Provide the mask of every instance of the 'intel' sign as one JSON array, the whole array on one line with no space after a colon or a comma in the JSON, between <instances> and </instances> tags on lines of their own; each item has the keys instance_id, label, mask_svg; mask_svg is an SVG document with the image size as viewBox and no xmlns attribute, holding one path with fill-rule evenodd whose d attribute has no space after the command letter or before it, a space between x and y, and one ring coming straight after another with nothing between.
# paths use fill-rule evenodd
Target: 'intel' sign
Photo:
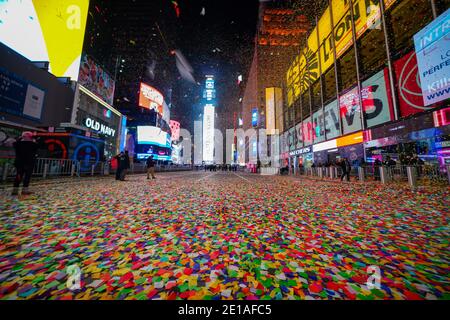
<instances>
[{"instance_id":1,"label":"'intel' sign","mask_svg":"<svg viewBox=\"0 0 450 320\"><path fill-rule=\"evenodd\" d=\"M415 35L414 39L421 85L424 103L424 107L446 99L450 97L450 8L448 10Z\"/></svg>"}]
</instances>

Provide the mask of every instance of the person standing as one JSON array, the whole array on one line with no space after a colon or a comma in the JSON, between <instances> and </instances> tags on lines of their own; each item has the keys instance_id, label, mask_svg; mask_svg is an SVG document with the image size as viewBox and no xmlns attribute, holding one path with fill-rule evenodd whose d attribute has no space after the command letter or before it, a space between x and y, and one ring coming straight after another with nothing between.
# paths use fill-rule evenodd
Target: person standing
<instances>
[{"instance_id":1,"label":"person standing","mask_svg":"<svg viewBox=\"0 0 450 320\"><path fill-rule=\"evenodd\" d=\"M20 185L23 181L22 195L29 195L33 193L29 191L29 186L36 160L36 156L38 149L38 144L34 141L32 132L23 132L21 137L13 144L15 151L16 156L14 164L16 169L16 175L13 188L12 195L18 195Z\"/></svg>"},{"instance_id":2,"label":"person standing","mask_svg":"<svg viewBox=\"0 0 450 320\"><path fill-rule=\"evenodd\" d=\"M381 179L380 176L380 169L382 165L382 163L378 158L376 159L375 159L373 167L374 169L374 177L375 181L377 181Z\"/></svg>"},{"instance_id":3,"label":"person standing","mask_svg":"<svg viewBox=\"0 0 450 320\"><path fill-rule=\"evenodd\" d=\"M123 171L125 170L125 165L126 159L125 154L124 152L120 152L119 154L114 157L117 161L117 166L115 179L118 180L122 180Z\"/></svg>"},{"instance_id":4,"label":"person standing","mask_svg":"<svg viewBox=\"0 0 450 320\"><path fill-rule=\"evenodd\" d=\"M151 154L151 156L147 158L146 162L147 170L147 179L150 179L150 174L152 177L152 179L156 179L155 174L154 176L155 170L155 160L154 162L153 157Z\"/></svg>"},{"instance_id":5,"label":"person standing","mask_svg":"<svg viewBox=\"0 0 450 320\"><path fill-rule=\"evenodd\" d=\"M349 171L350 165L347 159L345 158L339 162L339 166L341 167L342 172L341 176L341 180L342 182L345 176L348 182L349 180L349 176L350 172Z\"/></svg>"},{"instance_id":6,"label":"person standing","mask_svg":"<svg viewBox=\"0 0 450 320\"><path fill-rule=\"evenodd\" d=\"M121 180L124 181L125 181L125 177L127 173L130 168L131 162L130 164L129 152L127 151L125 151L125 161L123 165L124 169L122 172L122 176Z\"/></svg>"}]
</instances>

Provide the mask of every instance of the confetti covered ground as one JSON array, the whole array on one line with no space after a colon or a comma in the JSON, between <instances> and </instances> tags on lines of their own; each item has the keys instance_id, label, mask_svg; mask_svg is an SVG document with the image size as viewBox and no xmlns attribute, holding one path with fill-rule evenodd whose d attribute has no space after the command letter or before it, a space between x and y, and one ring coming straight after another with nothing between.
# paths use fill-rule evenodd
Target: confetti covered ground
<instances>
[{"instance_id":1,"label":"confetti covered ground","mask_svg":"<svg viewBox=\"0 0 450 320\"><path fill-rule=\"evenodd\" d=\"M269 177L240 173L181 172L160 174L155 182L141 175L129 176L127 181L121 182L109 177L35 185L36 196L18 199L9 196L8 190L0 190L0 299L318 299L450 299L449 238L450 191L448 187L428 187L415 193L397 185L394 189L377 184L337 183L295 179L290 177ZM68 290L69 285L69 266L78 266L81 271L80 289ZM371 273L377 267L381 270L380 287L376 286L376 275ZM369 279L375 287L366 286Z\"/></svg>"}]
</instances>

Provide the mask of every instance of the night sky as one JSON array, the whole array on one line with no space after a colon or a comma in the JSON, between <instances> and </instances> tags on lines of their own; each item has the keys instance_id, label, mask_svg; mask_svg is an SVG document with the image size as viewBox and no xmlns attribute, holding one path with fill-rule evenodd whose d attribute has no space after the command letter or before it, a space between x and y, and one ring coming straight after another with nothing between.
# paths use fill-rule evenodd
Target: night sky
<instances>
[{"instance_id":1,"label":"night sky","mask_svg":"<svg viewBox=\"0 0 450 320\"><path fill-rule=\"evenodd\" d=\"M205 74L212 74L216 77L218 125L229 127L232 122L233 112L239 110L239 98L242 94L242 89L237 84L237 75L242 74L245 82L250 67L255 47L259 2L271 2L260 0L129 0L91 0L91 4L85 46L85 50L93 54L95 58L114 74L117 69L114 64L117 58L126 59L122 74L118 74L115 106L130 118L138 118L137 93L141 81L154 86L161 90L173 105L171 118L181 122L182 127L192 129L194 120L198 119L202 111L201 101L202 87L180 78L176 65L174 56L169 53L173 49L180 50L194 69L195 80L203 85ZM317 4L326 0L275 0L276 5L293 8L299 8L311 17L316 10ZM149 78L146 70L154 61L156 64L154 76ZM179 10L179 17L176 13L175 2Z\"/></svg>"},{"instance_id":2,"label":"night sky","mask_svg":"<svg viewBox=\"0 0 450 320\"><path fill-rule=\"evenodd\" d=\"M85 49L113 74L119 69L123 69L123 73L117 73L116 97L115 106L132 119L134 111L139 116L139 109L136 105L138 85L141 80L162 90L168 101L172 102L172 119L181 121L183 128L192 128L194 119L198 119L201 109L202 86L193 84L181 78L176 66L175 57L169 53L172 49L181 51L193 68L195 80L203 85L205 74L213 74L216 78L217 84L219 118L229 114L230 110L238 107L240 89L237 84L237 78L239 74L245 75L249 68L254 48L259 0L178 0L179 16L177 17L174 1L169 0L91 0L90 12L85 43ZM155 61L154 78L149 76L145 70ZM126 61L123 67L116 68L115 63L117 57Z\"/></svg>"},{"instance_id":3,"label":"night sky","mask_svg":"<svg viewBox=\"0 0 450 320\"><path fill-rule=\"evenodd\" d=\"M237 78L239 74L245 74L250 66L254 44L259 2L255 0L230 0L226 1L208 0L179 0L180 16L176 20L176 25L169 26L162 21L162 32L169 46L178 49L183 53L194 69L196 80L203 85L205 74L213 74L216 78L218 105L217 112L224 125L231 120L227 116L237 108L240 90L237 84ZM201 101L202 87L190 84L184 80L178 80L174 88L173 98L175 115L180 116L185 115L188 122L190 115L194 116L192 120L197 119L202 110ZM188 128L190 124L182 124ZM165 20L162 15L159 20ZM205 14L201 14L203 10Z\"/></svg>"}]
</instances>

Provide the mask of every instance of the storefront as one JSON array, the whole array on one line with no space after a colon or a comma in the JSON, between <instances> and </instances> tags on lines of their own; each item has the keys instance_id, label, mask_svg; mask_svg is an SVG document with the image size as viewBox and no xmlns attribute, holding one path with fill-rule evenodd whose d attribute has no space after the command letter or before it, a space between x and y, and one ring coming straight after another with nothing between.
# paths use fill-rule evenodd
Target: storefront
<instances>
[{"instance_id":1,"label":"storefront","mask_svg":"<svg viewBox=\"0 0 450 320\"><path fill-rule=\"evenodd\" d=\"M294 172L298 172L298 169L301 168L305 169L311 167L313 163L313 157L312 148L313 147L310 146L303 148L292 151L289 154L293 162L294 168L295 168Z\"/></svg>"},{"instance_id":2,"label":"storefront","mask_svg":"<svg viewBox=\"0 0 450 320\"><path fill-rule=\"evenodd\" d=\"M352 165L356 166L360 164L364 161L364 146L363 144L364 136L362 131L314 145L313 147L314 157L314 164L317 166L324 166L335 163L342 158L347 158Z\"/></svg>"},{"instance_id":3,"label":"storefront","mask_svg":"<svg viewBox=\"0 0 450 320\"><path fill-rule=\"evenodd\" d=\"M49 132L37 134L37 141L39 145L38 156L40 158L51 159L69 159L81 162L80 163L80 168L82 172L91 170L91 166L96 164L105 160L104 155L104 140L97 135L81 128L59 127L57 128L48 128Z\"/></svg>"},{"instance_id":4,"label":"storefront","mask_svg":"<svg viewBox=\"0 0 450 320\"><path fill-rule=\"evenodd\" d=\"M411 157L415 154L426 163L444 166L450 159L450 108L445 108L431 113L423 114L413 118L384 126L379 128L368 130L366 136L370 139L364 143L366 150L367 161L372 163L376 159L383 161L389 156L396 161L405 162L406 157Z\"/></svg>"},{"instance_id":5,"label":"storefront","mask_svg":"<svg viewBox=\"0 0 450 320\"><path fill-rule=\"evenodd\" d=\"M126 124L121 113L81 85L78 85L76 91L74 104L71 123L78 125L87 129L91 132L96 134L105 141L104 154L105 159L109 159L120 152L121 142L124 138L124 131Z\"/></svg>"}]
</instances>

